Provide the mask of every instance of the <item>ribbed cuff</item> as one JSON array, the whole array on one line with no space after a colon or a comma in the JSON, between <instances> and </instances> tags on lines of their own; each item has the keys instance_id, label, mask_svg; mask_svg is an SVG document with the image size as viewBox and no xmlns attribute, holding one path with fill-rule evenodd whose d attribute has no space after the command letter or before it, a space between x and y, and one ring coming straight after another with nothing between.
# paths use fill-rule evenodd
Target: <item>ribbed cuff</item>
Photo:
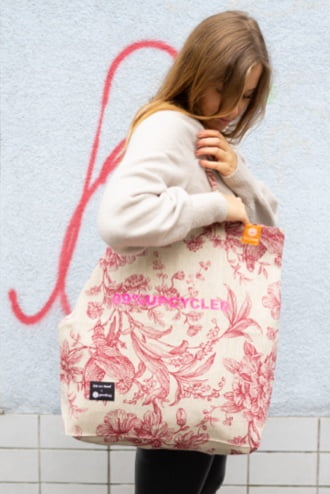
<instances>
[{"instance_id":1,"label":"ribbed cuff","mask_svg":"<svg viewBox=\"0 0 330 494\"><path fill-rule=\"evenodd\" d=\"M253 183L254 179L252 175L246 166L243 159L238 155L238 161L236 170L232 174L228 176L222 176L224 183L232 190L236 192L243 188L246 188L246 183Z\"/></svg>"},{"instance_id":2,"label":"ribbed cuff","mask_svg":"<svg viewBox=\"0 0 330 494\"><path fill-rule=\"evenodd\" d=\"M224 222L228 213L228 206L225 197L218 191L207 193L191 195L192 219L192 229L212 224L218 222Z\"/></svg>"}]
</instances>

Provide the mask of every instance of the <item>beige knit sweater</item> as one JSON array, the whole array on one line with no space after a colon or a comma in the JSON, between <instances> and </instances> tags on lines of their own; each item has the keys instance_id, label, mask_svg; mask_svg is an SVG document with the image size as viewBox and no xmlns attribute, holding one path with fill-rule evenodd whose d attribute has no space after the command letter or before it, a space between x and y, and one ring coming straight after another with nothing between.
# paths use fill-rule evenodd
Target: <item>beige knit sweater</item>
<instances>
[{"instance_id":1,"label":"beige knit sweater","mask_svg":"<svg viewBox=\"0 0 330 494\"><path fill-rule=\"evenodd\" d=\"M150 246L164 246L184 238L192 229L225 220L227 213L227 203L221 193L234 194L240 197L245 204L250 222L273 226L275 223L277 203L273 195L265 185L253 177L238 152L238 166L234 173L227 177L222 177L217 173L219 192L212 191L204 169L200 166L194 153L197 135L203 128L199 122L179 112L167 110L154 113L137 126L132 136L122 161L110 177L101 204L98 217L99 232L106 243L120 253L136 253Z\"/></svg>"}]
</instances>

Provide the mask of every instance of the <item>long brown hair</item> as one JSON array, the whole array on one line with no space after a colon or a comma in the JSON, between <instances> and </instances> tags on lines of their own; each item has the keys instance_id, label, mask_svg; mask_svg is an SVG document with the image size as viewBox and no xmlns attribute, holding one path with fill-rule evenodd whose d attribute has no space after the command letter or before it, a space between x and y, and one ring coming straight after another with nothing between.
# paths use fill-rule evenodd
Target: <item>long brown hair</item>
<instances>
[{"instance_id":1,"label":"long brown hair","mask_svg":"<svg viewBox=\"0 0 330 494\"><path fill-rule=\"evenodd\" d=\"M264 39L257 22L243 11L227 11L208 17L203 21L192 31L175 60L157 93L148 104L142 107L133 120L129 135L137 124L153 112L168 108L180 110L201 121L209 119L199 113L199 103L207 87L222 85L222 101L219 113L211 118L224 117L234 109L241 99L248 71L254 64L261 64L263 69L257 88L247 108L240 119L222 133L231 140L240 140L251 126L264 114L271 83L271 71L269 59Z\"/></svg>"}]
</instances>

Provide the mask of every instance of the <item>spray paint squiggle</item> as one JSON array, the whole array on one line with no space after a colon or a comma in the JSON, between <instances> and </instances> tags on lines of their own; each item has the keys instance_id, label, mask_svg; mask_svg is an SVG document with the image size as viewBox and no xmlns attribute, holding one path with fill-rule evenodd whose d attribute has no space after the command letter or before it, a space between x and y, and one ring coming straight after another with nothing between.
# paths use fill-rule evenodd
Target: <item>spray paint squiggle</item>
<instances>
[{"instance_id":1,"label":"spray paint squiggle","mask_svg":"<svg viewBox=\"0 0 330 494\"><path fill-rule=\"evenodd\" d=\"M42 308L36 313L32 315L28 315L22 310L18 300L17 292L12 289L8 294L12 310L17 319L24 324L29 325L35 324L44 318L50 310L57 298L59 298L62 309L66 315L70 312L70 304L66 292L66 278L74 253L82 223L85 209L89 201L100 185L104 184L109 174L117 165L120 159L121 152L124 144L124 140L120 141L108 156L104 162L97 178L92 183L92 177L100 142L100 137L106 108L108 104L114 77L118 68L123 61L133 53L138 50L147 48L151 49L155 49L167 52L173 58L176 54L176 50L165 42L154 40L142 40L128 46L119 53L110 66L104 85L103 93L101 103L101 108L86 175L81 196L70 220L64 236L58 263L58 273L55 285L48 299Z\"/></svg>"}]
</instances>

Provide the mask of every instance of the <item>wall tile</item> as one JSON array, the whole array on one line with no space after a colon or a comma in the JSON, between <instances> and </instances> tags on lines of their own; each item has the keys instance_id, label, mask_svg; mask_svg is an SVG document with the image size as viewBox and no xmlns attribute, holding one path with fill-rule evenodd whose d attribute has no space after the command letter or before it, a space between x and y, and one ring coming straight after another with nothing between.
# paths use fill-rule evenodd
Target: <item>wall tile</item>
<instances>
[{"instance_id":1,"label":"wall tile","mask_svg":"<svg viewBox=\"0 0 330 494\"><path fill-rule=\"evenodd\" d=\"M39 442L39 417L35 415L23 415L7 414L0 417L0 494L71 494L108 494L109 488L107 482L109 470L111 483L110 494L134 494L134 470L135 448L130 446L102 446L81 442L65 436L63 430L61 415L40 415L40 447L41 477L42 483L39 490L38 446ZM218 492L223 494L258 494L330 494L330 417L270 417L267 423L259 451L251 455L228 456L225 484ZM317 441L319 420L320 424L319 491L316 487L317 471ZM248 464L250 464L250 488L246 488Z\"/></svg>"},{"instance_id":2,"label":"wall tile","mask_svg":"<svg viewBox=\"0 0 330 494\"><path fill-rule=\"evenodd\" d=\"M134 475L135 455L135 451L110 451L110 480L111 484L116 483L121 483L125 484L134 483Z\"/></svg>"},{"instance_id":3,"label":"wall tile","mask_svg":"<svg viewBox=\"0 0 330 494\"><path fill-rule=\"evenodd\" d=\"M247 481L248 455L232 455L227 457L226 471L224 485L245 485Z\"/></svg>"},{"instance_id":4,"label":"wall tile","mask_svg":"<svg viewBox=\"0 0 330 494\"><path fill-rule=\"evenodd\" d=\"M321 453L320 456L320 463L319 484L321 485L330 487L330 453Z\"/></svg>"},{"instance_id":5,"label":"wall tile","mask_svg":"<svg viewBox=\"0 0 330 494\"><path fill-rule=\"evenodd\" d=\"M111 486L111 494L134 494L134 485L117 485L115 486Z\"/></svg>"},{"instance_id":6,"label":"wall tile","mask_svg":"<svg viewBox=\"0 0 330 494\"><path fill-rule=\"evenodd\" d=\"M38 450L31 450L5 449L0 451L0 481L9 482L38 482Z\"/></svg>"},{"instance_id":7,"label":"wall tile","mask_svg":"<svg viewBox=\"0 0 330 494\"><path fill-rule=\"evenodd\" d=\"M317 457L317 453L256 453L250 457L250 483L260 485L299 485L316 485Z\"/></svg>"},{"instance_id":8,"label":"wall tile","mask_svg":"<svg viewBox=\"0 0 330 494\"><path fill-rule=\"evenodd\" d=\"M122 450L127 451L127 450L131 450L135 451L136 449L137 448L133 446L119 445L111 445L110 447L112 451Z\"/></svg>"},{"instance_id":9,"label":"wall tile","mask_svg":"<svg viewBox=\"0 0 330 494\"><path fill-rule=\"evenodd\" d=\"M315 487L277 487L264 486L260 487L250 487L249 492L249 494L317 494L317 488Z\"/></svg>"},{"instance_id":10,"label":"wall tile","mask_svg":"<svg viewBox=\"0 0 330 494\"><path fill-rule=\"evenodd\" d=\"M36 484L19 484L15 483L11 484L4 483L0 483L0 494L39 494L39 486L36 482Z\"/></svg>"},{"instance_id":11,"label":"wall tile","mask_svg":"<svg viewBox=\"0 0 330 494\"><path fill-rule=\"evenodd\" d=\"M42 482L60 482L83 483L107 483L107 475L108 469L107 464L108 456L107 452L102 451L48 450L41 450L41 478Z\"/></svg>"},{"instance_id":12,"label":"wall tile","mask_svg":"<svg viewBox=\"0 0 330 494\"><path fill-rule=\"evenodd\" d=\"M101 494L108 494L108 485L99 485L91 484L87 485L79 484L41 484L41 494Z\"/></svg>"},{"instance_id":13,"label":"wall tile","mask_svg":"<svg viewBox=\"0 0 330 494\"><path fill-rule=\"evenodd\" d=\"M33 448L38 447L38 415L26 415L4 414L0 416L0 447L21 448Z\"/></svg>"},{"instance_id":14,"label":"wall tile","mask_svg":"<svg viewBox=\"0 0 330 494\"><path fill-rule=\"evenodd\" d=\"M65 435L62 418L60 415L41 415L40 420L40 444L41 448L51 448L74 449L89 449L106 450L108 447L80 441Z\"/></svg>"},{"instance_id":15,"label":"wall tile","mask_svg":"<svg viewBox=\"0 0 330 494\"><path fill-rule=\"evenodd\" d=\"M317 451L318 435L318 418L308 417L272 417L268 419L265 427L259 451Z\"/></svg>"},{"instance_id":16,"label":"wall tile","mask_svg":"<svg viewBox=\"0 0 330 494\"><path fill-rule=\"evenodd\" d=\"M222 488L218 490L216 494L246 494L247 492L247 488L242 486L223 486Z\"/></svg>"},{"instance_id":17,"label":"wall tile","mask_svg":"<svg viewBox=\"0 0 330 494\"><path fill-rule=\"evenodd\" d=\"M328 418L321 418L320 421L320 450L330 452L330 417L326 417Z\"/></svg>"}]
</instances>

